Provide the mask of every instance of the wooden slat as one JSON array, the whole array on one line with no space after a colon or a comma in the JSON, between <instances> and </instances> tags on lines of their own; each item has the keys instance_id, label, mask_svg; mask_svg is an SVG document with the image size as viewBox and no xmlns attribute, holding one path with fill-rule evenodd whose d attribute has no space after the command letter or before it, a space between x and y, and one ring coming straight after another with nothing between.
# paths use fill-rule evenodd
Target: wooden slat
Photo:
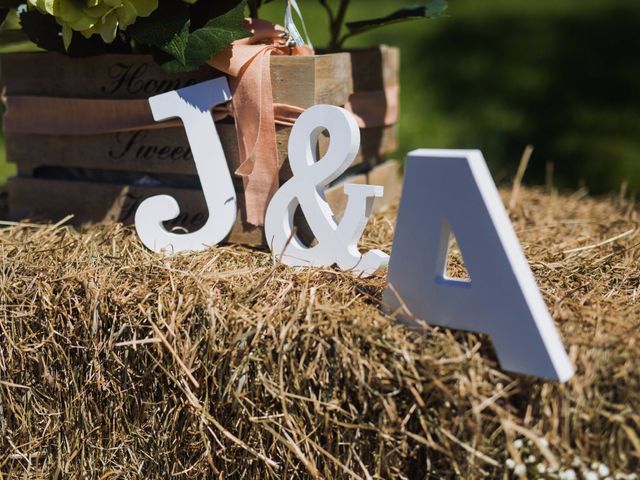
<instances>
[{"instance_id":1,"label":"wooden slat","mask_svg":"<svg viewBox=\"0 0 640 480\"><path fill-rule=\"evenodd\" d=\"M372 165L376 165L382 163L386 159L388 155L394 153L398 148L398 124L382 127L361 129L361 148L358 157L357 162Z\"/></svg>"},{"instance_id":2,"label":"wooden slat","mask_svg":"<svg viewBox=\"0 0 640 480\"><path fill-rule=\"evenodd\" d=\"M347 50L351 56L352 74L354 91L375 91L384 89L387 87L399 85L400 51L398 48L384 45L371 48Z\"/></svg>"},{"instance_id":3,"label":"wooden slat","mask_svg":"<svg viewBox=\"0 0 640 480\"><path fill-rule=\"evenodd\" d=\"M199 190L68 181L14 177L8 183L10 217L17 220L29 218L38 221L57 221L71 214L76 215L71 223L77 225L94 222L109 221L118 221L128 224L133 224L136 209L142 200L156 194L166 194L176 197L182 212L178 219L172 223L193 231L201 226L209 218L202 194ZM376 200L373 209L378 210L387 206L398 198L400 184L397 173L398 165L393 161L388 161L365 174L356 175L345 180L348 183L371 183L385 186L385 198ZM242 222L241 213L227 241L231 243L238 243L257 246L264 245L263 230ZM327 198L338 217L343 210L346 200L342 184L327 189ZM239 193L238 202L241 207L244 199Z\"/></svg>"},{"instance_id":4,"label":"wooden slat","mask_svg":"<svg viewBox=\"0 0 640 480\"><path fill-rule=\"evenodd\" d=\"M77 168L162 174L195 175L196 170L184 129L180 128L161 129L100 135L72 136L6 134L5 142L8 161L17 164L19 175L24 176L33 176L39 167ZM217 128L231 172L235 172L240 164L235 127L232 123L217 124ZM362 137L361 149L353 164L358 165L364 163L374 166L380 162L380 139L376 134ZM288 143L291 127L278 126L276 137L281 168L280 177L282 181L290 178L290 169L288 165ZM329 146L329 138L322 134L319 138L319 151L322 156ZM389 146L396 139L391 130L383 129L383 134L391 137L381 141Z\"/></svg>"},{"instance_id":5,"label":"wooden slat","mask_svg":"<svg viewBox=\"0 0 640 480\"><path fill-rule=\"evenodd\" d=\"M133 224L135 213L140 203L146 198L159 194L168 194L177 199L182 213L168 227L179 226L191 231L198 229L206 222L209 213L200 190L111 184L24 178L17 177L9 180L8 185L10 217L14 219L30 218L36 221L57 221L71 214L75 215L70 223L75 226L91 223L119 221L128 224ZM244 223L239 212L237 221L228 239L229 243L238 243L252 245L263 245L263 230Z\"/></svg>"},{"instance_id":6,"label":"wooden slat","mask_svg":"<svg viewBox=\"0 0 640 480\"><path fill-rule=\"evenodd\" d=\"M355 92L378 91L399 85L400 53L399 48L381 45L373 48L348 50L351 58L353 88ZM362 130L362 151L365 161L372 162L376 158L380 159L386 155L393 153L398 149L398 134L397 125L393 125L382 128L371 128Z\"/></svg>"},{"instance_id":7,"label":"wooden slat","mask_svg":"<svg viewBox=\"0 0 640 480\"><path fill-rule=\"evenodd\" d=\"M306 109L316 104L345 105L353 91L353 81L349 73L351 69L350 56L347 52L327 55L311 56L272 56L271 61L271 73L274 102L293 105Z\"/></svg>"},{"instance_id":8,"label":"wooden slat","mask_svg":"<svg viewBox=\"0 0 640 480\"><path fill-rule=\"evenodd\" d=\"M395 160L388 160L384 162L364 173L359 173L341 178L339 183L327 190L327 198L338 218L341 218L341 212L343 212L346 206L347 198L343 191L343 185L351 183L358 184L362 184L379 185L384 187L384 195L374 201L373 212L379 212L399 202L402 186L402 182L400 176L400 164Z\"/></svg>"},{"instance_id":9,"label":"wooden slat","mask_svg":"<svg viewBox=\"0 0 640 480\"><path fill-rule=\"evenodd\" d=\"M7 134L5 139L8 159L18 165L18 171L21 176L32 176L38 167L47 166L94 169L133 172L147 172L161 174L196 175L196 170L184 129L180 128L168 128L163 129L100 135L63 137L59 136L39 135ZM233 124L218 124L217 128L229 167L233 173L240 165L235 127ZM277 127L278 152L282 163L287 159L287 147L291 127Z\"/></svg>"},{"instance_id":10,"label":"wooden slat","mask_svg":"<svg viewBox=\"0 0 640 480\"><path fill-rule=\"evenodd\" d=\"M165 73L148 55L114 54L94 56L83 58L74 58L51 52L38 52L24 53L0 54L0 76L7 95L27 95L50 96L68 98L91 98L140 99L207 80L221 75L212 68L205 66L194 72L175 74Z\"/></svg>"},{"instance_id":11,"label":"wooden slat","mask_svg":"<svg viewBox=\"0 0 640 480\"><path fill-rule=\"evenodd\" d=\"M220 76L219 72L208 66L204 66L195 72L172 74L165 73L148 55L104 55L74 59L56 53L46 52L10 53L0 55L0 81L6 90L6 95L28 95L79 98L142 99L161 93L190 85ZM351 70L350 57L346 52L319 56L275 56L271 58L272 66L271 71L274 101L307 108L317 103L344 105L353 91L353 84L347 73Z\"/></svg>"}]
</instances>

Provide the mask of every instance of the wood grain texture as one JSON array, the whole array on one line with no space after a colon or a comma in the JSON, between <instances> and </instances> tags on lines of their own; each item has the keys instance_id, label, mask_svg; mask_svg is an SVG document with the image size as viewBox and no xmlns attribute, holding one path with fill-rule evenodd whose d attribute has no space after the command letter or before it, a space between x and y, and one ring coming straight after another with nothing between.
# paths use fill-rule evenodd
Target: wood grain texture
<instances>
[{"instance_id":1,"label":"wood grain texture","mask_svg":"<svg viewBox=\"0 0 640 480\"><path fill-rule=\"evenodd\" d=\"M364 172L348 174L340 178L337 184L327 190L327 198L332 207L335 214L339 219L346 206L347 198L343 191L343 185L351 183L358 184L362 184L379 185L384 187L384 195L374 201L373 212L379 212L399 201L402 187L402 182L400 176L400 165L398 161L394 160L388 160Z\"/></svg>"},{"instance_id":2,"label":"wood grain texture","mask_svg":"<svg viewBox=\"0 0 640 480\"><path fill-rule=\"evenodd\" d=\"M217 77L221 74L207 65L194 72L171 74L162 71L149 55L116 54L94 56L83 58L74 58L51 52L33 52L31 53L10 53L0 55L0 77L7 95L28 95L78 98L140 99L190 85Z\"/></svg>"},{"instance_id":3,"label":"wood grain texture","mask_svg":"<svg viewBox=\"0 0 640 480\"><path fill-rule=\"evenodd\" d=\"M8 182L9 204L9 216L15 220L30 219L36 221L58 221L68 215L75 215L70 224L77 225L91 223L117 221L133 225L136 208L144 199L157 194L167 194L176 198L181 208L181 213L177 220L168 223L169 227L180 227L190 231L200 228L208 218L208 213L202 192L196 189L125 185L119 184L15 177ZM399 197L400 181L398 177L398 162L388 161L367 172L347 177L326 191L327 198L338 218L346 205L346 197L343 192L343 183L371 183L385 186L385 196L374 203L374 210L385 208ZM249 225L243 221L240 207L236 224L226 242L258 246L264 246L263 229ZM244 201L243 194L238 194L238 205L242 207Z\"/></svg>"},{"instance_id":4,"label":"wood grain texture","mask_svg":"<svg viewBox=\"0 0 640 480\"><path fill-rule=\"evenodd\" d=\"M395 86L399 84L400 59L400 52L399 48L385 45L380 45L372 48L347 50L351 57L352 71L352 78L354 91L371 91L382 90L391 86Z\"/></svg>"},{"instance_id":5,"label":"wood grain texture","mask_svg":"<svg viewBox=\"0 0 640 480\"><path fill-rule=\"evenodd\" d=\"M221 76L220 72L206 65L194 72L171 74L164 72L153 60L151 56L131 54L117 55L112 54L73 59L60 54L49 52L33 52L29 53L9 53L0 55L0 81L6 90L6 95L23 95L50 96L66 98L141 99ZM285 103L305 108L318 103L344 105L353 91L353 84L347 73L351 70L350 55L345 53L315 56L271 56L271 72L274 102Z\"/></svg>"},{"instance_id":6,"label":"wood grain texture","mask_svg":"<svg viewBox=\"0 0 640 480\"><path fill-rule=\"evenodd\" d=\"M17 165L19 176L33 176L44 167L78 168L134 172L145 172L161 174L196 175L196 171L184 128L168 128L100 135L72 136L5 134L5 144L8 161ZM375 129L379 134L362 135L361 149L352 165L367 164L373 166L381 162L381 144L388 146L396 144L395 125L391 128ZM217 123L217 128L229 167L232 174L240 165L237 139L234 123ZM288 143L291 127L279 126L275 129L280 166L280 180L284 181L291 176L288 160ZM326 152L330 139L324 134L319 137L318 149L320 157Z\"/></svg>"},{"instance_id":7,"label":"wood grain texture","mask_svg":"<svg viewBox=\"0 0 640 480\"><path fill-rule=\"evenodd\" d=\"M271 61L271 72L274 103L286 103L305 109L317 104L345 105L353 91L353 81L349 74L351 70L351 56L345 52L327 55L305 56L272 56Z\"/></svg>"},{"instance_id":8,"label":"wood grain texture","mask_svg":"<svg viewBox=\"0 0 640 480\"><path fill-rule=\"evenodd\" d=\"M66 137L46 135L7 134L6 139L7 157L17 165L19 174L23 176L31 176L41 167L51 166L69 168L81 168L133 172L145 172L163 174L196 175L196 170L184 129L180 128L168 128L133 132L125 132L114 134ZM230 170L233 173L240 165L235 125L227 123L216 125ZM288 139L292 127L277 127L276 137L281 166L286 160Z\"/></svg>"},{"instance_id":9,"label":"wood grain texture","mask_svg":"<svg viewBox=\"0 0 640 480\"><path fill-rule=\"evenodd\" d=\"M371 92L383 90L400 85L400 52L398 48L385 45L380 45L372 48L348 50L351 58L353 92ZM361 129L362 141L362 153L365 162L382 162L385 156L394 152L398 149L398 132L397 125L391 125L386 127Z\"/></svg>"}]
</instances>

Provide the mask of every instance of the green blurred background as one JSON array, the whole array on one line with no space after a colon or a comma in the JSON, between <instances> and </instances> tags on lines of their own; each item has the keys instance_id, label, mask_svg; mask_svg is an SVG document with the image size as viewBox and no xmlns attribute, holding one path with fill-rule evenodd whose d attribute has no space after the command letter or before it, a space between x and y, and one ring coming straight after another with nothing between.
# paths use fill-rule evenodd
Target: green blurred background
<instances>
[{"instance_id":1,"label":"green blurred background","mask_svg":"<svg viewBox=\"0 0 640 480\"><path fill-rule=\"evenodd\" d=\"M511 180L526 144L533 144L536 148L525 178L526 183L544 183L553 169L553 185L562 188L585 186L593 193L616 190L626 181L635 192L640 186L640 0L450 0L446 17L391 26L351 39L345 47L365 46L381 43L399 46L402 50L401 146L399 159L411 149L422 147L481 148L497 181ZM412 0L353 0L347 20L359 20L388 14ZM328 31L325 12L316 0L299 0L313 42L320 47L327 41ZM283 3L278 1L263 8L260 16L282 23ZM0 158L0 183L12 169Z\"/></svg>"}]
</instances>

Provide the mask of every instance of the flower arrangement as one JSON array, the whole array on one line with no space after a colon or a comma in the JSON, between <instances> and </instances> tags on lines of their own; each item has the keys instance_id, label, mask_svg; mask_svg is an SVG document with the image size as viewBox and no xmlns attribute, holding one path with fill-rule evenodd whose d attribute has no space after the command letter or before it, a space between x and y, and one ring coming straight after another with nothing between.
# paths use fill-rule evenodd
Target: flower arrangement
<instances>
[{"instance_id":1,"label":"flower arrangement","mask_svg":"<svg viewBox=\"0 0 640 480\"><path fill-rule=\"evenodd\" d=\"M249 32L243 28L247 0L10 0L0 0L0 21L4 20L13 8L17 13L22 33L31 41L44 50L61 52L74 56L84 56L103 53L150 53L167 71L187 71L196 69L215 53L233 41L248 36Z\"/></svg>"},{"instance_id":2,"label":"flower arrangement","mask_svg":"<svg viewBox=\"0 0 640 480\"><path fill-rule=\"evenodd\" d=\"M18 14L21 34L43 50L62 52L72 56L84 56L103 53L149 53L168 72L195 70L214 54L234 41L248 36L249 32L242 27L247 7L250 16L257 18L261 5L275 0L41 0L0 0L0 23L13 9ZM429 0L422 5L403 8L384 17L351 22L345 21L351 0L318 0L328 15L330 39L327 49L332 52L342 49L346 41L356 35L388 24L417 19L438 17L447 7L447 0Z\"/></svg>"}]
</instances>

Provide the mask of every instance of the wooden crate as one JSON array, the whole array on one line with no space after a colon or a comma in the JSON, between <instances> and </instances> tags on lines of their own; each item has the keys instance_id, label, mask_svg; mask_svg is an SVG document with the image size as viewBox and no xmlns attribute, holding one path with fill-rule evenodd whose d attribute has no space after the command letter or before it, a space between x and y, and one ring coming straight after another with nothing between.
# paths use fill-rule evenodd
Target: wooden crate
<instances>
[{"instance_id":1,"label":"wooden crate","mask_svg":"<svg viewBox=\"0 0 640 480\"><path fill-rule=\"evenodd\" d=\"M131 223L135 209L144 198L161 193L175 194L181 206L182 216L176 223L190 230L203 223L207 215L194 164L184 130L180 128L159 129L96 135L62 136L7 133L6 138L7 159L17 164L18 176L9 182L9 214L16 219L56 220L73 213L75 224L113 219ZM0 55L0 71L6 95L126 100L142 99L219 76L218 72L206 66L195 72L173 75L166 74L146 55L106 55L75 60L55 53L20 53ZM353 84L350 53L303 57L274 56L271 60L274 101L306 108L319 103L345 105L353 92ZM363 151L345 177L368 172L383 161L385 153L395 148L395 142L381 143L378 130L367 129L363 131ZM241 178L234 175L238 197L239 216L237 224L229 238L230 242L258 245L263 243L262 230L245 222L245 206ZM223 121L216 124L231 172L240 165L233 121ZM280 182L290 178L286 151L291 127L277 127L277 138L281 163ZM322 138L319 150L325 150L329 139Z\"/></svg>"}]
</instances>

